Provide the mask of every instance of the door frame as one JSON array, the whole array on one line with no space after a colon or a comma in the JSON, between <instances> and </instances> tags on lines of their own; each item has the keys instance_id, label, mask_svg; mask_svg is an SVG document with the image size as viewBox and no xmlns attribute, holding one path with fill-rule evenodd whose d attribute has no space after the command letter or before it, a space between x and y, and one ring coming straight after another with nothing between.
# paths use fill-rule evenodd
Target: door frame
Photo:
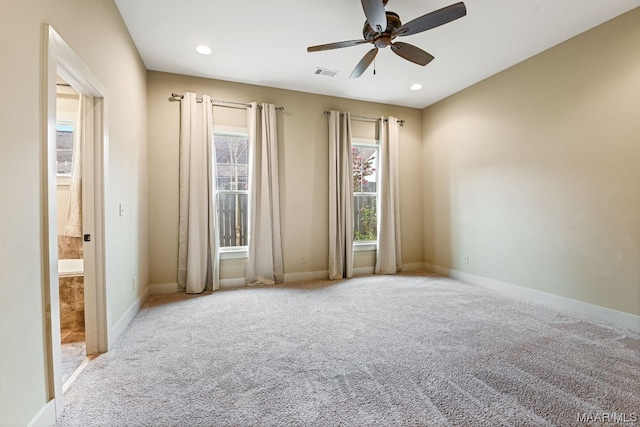
<instances>
[{"instance_id":1,"label":"door frame","mask_svg":"<svg viewBox=\"0 0 640 427\"><path fill-rule=\"evenodd\" d=\"M107 115L107 89L70 47L50 25L44 25L44 51L42 92L43 142L44 212L43 237L44 283L43 287L47 360L48 400L54 402L57 419L64 409L61 358L60 310L58 271L57 216L56 121L57 76L61 77L79 93L91 97L84 119L86 128L85 152L91 164L85 168L90 172L83 176L83 233L91 235L91 243L84 243L84 267L85 285L85 331L88 355L108 351L108 307L105 250L105 197L107 181L108 126Z\"/></svg>"}]
</instances>

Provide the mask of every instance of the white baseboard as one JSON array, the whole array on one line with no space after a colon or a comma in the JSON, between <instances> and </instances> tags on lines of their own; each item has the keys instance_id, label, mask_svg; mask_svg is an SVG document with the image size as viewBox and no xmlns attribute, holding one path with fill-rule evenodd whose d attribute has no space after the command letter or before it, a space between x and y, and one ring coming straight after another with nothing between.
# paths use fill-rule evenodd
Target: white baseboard
<instances>
[{"instance_id":1,"label":"white baseboard","mask_svg":"<svg viewBox=\"0 0 640 427\"><path fill-rule=\"evenodd\" d=\"M38 413L28 425L28 427L50 427L56 424L56 417L55 400L51 400L44 405Z\"/></svg>"},{"instance_id":2,"label":"white baseboard","mask_svg":"<svg viewBox=\"0 0 640 427\"><path fill-rule=\"evenodd\" d=\"M310 281L313 280L324 280L328 279L328 270L323 270L321 271L302 272L294 273L286 273L284 276L284 282Z\"/></svg>"},{"instance_id":3,"label":"white baseboard","mask_svg":"<svg viewBox=\"0 0 640 427\"><path fill-rule=\"evenodd\" d=\"M126 329L130 323L139 311L142 306L149 296L150 294L150 286L147 287L140 297L136 299L123 315L110 330L109 337L109 347L111 348Z\"/></svg>"},{"instance_id":4,"label":"white baseboard","mask_svg":"<svg viewBox=\"0 0 640 427\"><path fill-rule=\"evenodd\" d=\"M239 278L220 279L220 287L221 289L230 288L234 288L241 287L245 286L245 281L244 276L243 277Z\"/></svg>"},{"instance_id":5,"label":"white baseboard","mask_svg":"<svg viewBox=\"0 0 640 427\"><path fill-rule=\"evenodd\" d=\"M438 274L440 275L449 277L450 275L451 270L450 269L426 263L422 265L424 265L424 269L427 271Z\"/></svg>"},{"instance_id":6,"label":"white baseboard","mask_svg":"<svg viewBox=\"0 0 640 427\"><path fill-rule=\"evenodd\" d=\"M313 280L322 280L328 278L328 271L319 271L295 273L288 273L284 275L284 282L289 282ZM178 293L177 283L167 283L165 284L155 284L149 286L150 291L150 295L167 294ZM220 288L224 289L241 287L245 286L245 281L244 277L238 277L236 278L232 278L220 279Z\"/></svg>"},{"instance_id":7,"label":"white baseboard","mask_svg":"<svg viewBox=\"0 0 640 427\"><path fill-rule=\"evenodd\" d=\"M322 270L320 271L301 272L291 273L285 273L284 278L284 283L316 280L328 280L328 270ZM220 279L221 288L228 288L241 287L245 285L244 278ZM370 266L368 267L362 267L354 268L354 276L361 276L374 274L375 266ZM417 271L425 269L425 263L411 263L403 265L402 271Z\"/></svg>"},{"instance_id":8,"label":"white baseboard","mask_svg":"<svg viewBox=\"0 0 640 427\"><path fill-rule=\"evenodd\" d=\"M419 263L413 263L403 264L402 269L402 271L416 271L425 270L425 264L421 262L417 262Z\"/></svg>"},{"instance_id":9,"label":"white baseboard","mask_svg":"<svg viewBox=\"0 0 640 427\"><path fill-rule=\"evenodd\" d=\"M284 276L284 283L290 282L328 279L328 271L324 271L301 272L299 273L286 273ZM245 287L245 281L244 276L240 278L236 278L220 279L220 285L221 289L230 288Z\"/></svg>"},{"instance_id":10,"label":"white baseboard","mask_svg":"<svg viewBox=\"0 0 640 427\"><path fill-rule=\"evenodd\" d=\"M353 269L353 273L354 277L361 276L370 275L374 274L375 270L375 266L372 266L368 267L358 267Z\"/></svg>"},{"instance_id":11,"label":"white baseboard","mask_svg":"<svg viewBox=\"0 0 640 427\"><path fill-rule=\"evenodd\" d=\"M425 269L425 263L409 263L407 264L403 264L401 271L407 272L408 271L419 271ZM369 267L364 267L354 268L354 276L358 276L375 274L375 266L371 266Z\"/></svg>"},{"instance_id":12,"label":"white baseboard","mask_svg":"<svg viewBox=\"0 0 640 427\"><path fill-rule=\"evenodd\" d=\"M640 332L640 316L635 315L580 301L504 282L455 270L429 264L425 264L425 269L438 274L454 278L469 283L516 297L549 306L559 310L575 313L599 321Z\"/></svg>"},{"instance_id":13,"label":"white baseboard","mask_svg":"<svg viewBox=\"0 0 640 427\"><path fill-rule=\"evenodd\" d=\"M178 292L178 287L177 283L166 283L164 284L154 284L149 286L150 295L154 295L173 294Z\"/></svg>"}]
</instances>

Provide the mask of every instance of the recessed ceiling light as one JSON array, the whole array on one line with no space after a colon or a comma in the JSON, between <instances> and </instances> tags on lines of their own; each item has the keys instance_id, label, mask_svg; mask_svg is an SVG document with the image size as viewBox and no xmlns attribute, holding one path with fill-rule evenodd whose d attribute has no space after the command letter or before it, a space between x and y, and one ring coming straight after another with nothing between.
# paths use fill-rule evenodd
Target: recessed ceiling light
<instances>
[{"instance_id":1,"label":"recessed ceiling light","mask_svg":"<svg viewBox=\"0 0 640 427\"><path fill-rule=\"evenodd\" d=\"M422 85L418 83L414 84L410 87L411 90L416 91L421 89L422 87Z\"/></svg>"},{"instance_id":2,"label":"recessed ceiling light","mask_svg":"<svg viewBox=\"0 0 640 427\"><path fill-rule=\"evenodd\" d=\"M205 45L200 45L196 47L196 51L201 54L204 55L208 55L212 53L212 49Z\"/></svg>"}]
</instances>

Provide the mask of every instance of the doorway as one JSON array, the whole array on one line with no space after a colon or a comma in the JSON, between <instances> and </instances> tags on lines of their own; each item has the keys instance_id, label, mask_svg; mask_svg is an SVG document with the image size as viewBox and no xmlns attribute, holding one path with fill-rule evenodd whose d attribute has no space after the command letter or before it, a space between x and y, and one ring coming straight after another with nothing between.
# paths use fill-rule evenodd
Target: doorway
<instances>
[{"instance_id":1,"label":"doorway","mask_svg":"<svg viewBox=\"0 0 640 427\"><path fill-rule=\"evenodd\" d=\"M105 227L104 222L104 185L106 181L105 154L107 149L106 120L105 115L106 89L50 25L44 25L45 51L43 83L43 124L45 184L44 204L46 208L44 215L44 255L45 263L44 300L49 404L54 407L56 418L60 416L64 408L63 391L62 326L69 326L67 318L62 323L61 308L69 308L68 290L60 287L60 270L59 247L59 223L67 223L65 214L59 213L58 182L58 148L57 139L58 129L64 130L65 123L63 110L58 108L58 90L59 84L82 101L77 101L76 125L70 125L74 133L81 132L83 137L81 171L82 189L75 214L80 216L79 230L75 234L77 248L67 250L76 252L62 261L82 258L82 268L70 268L82 276L82 289L76 284L72 284L74 308L82 307L82 314L73 314L79 322L73 327L79 329L79 324L83 322L84 356L108 351L107 309L104 246Z\"/></svg>"},{"instance_id":2,"label":"doorway","mask_svg":"<svg viewBox=\"0 0 640 427\"><path fill-rule=\"evenodd\" d=\"M84 276L83 217L82 201L91 195L82 193L92 189L83 189L84 174L93 174L91 159L85 159L83 147L85 141L82 123L83 108L87 100L58 75L56 86L56 187L56 201L58 217L57 224L59 295L63 393L73 380L75 371L80 367L87 356L85 336L85 311L84 292L85 286L93 286L90 280L85 284Z\"/></svg>"}]
</instances>

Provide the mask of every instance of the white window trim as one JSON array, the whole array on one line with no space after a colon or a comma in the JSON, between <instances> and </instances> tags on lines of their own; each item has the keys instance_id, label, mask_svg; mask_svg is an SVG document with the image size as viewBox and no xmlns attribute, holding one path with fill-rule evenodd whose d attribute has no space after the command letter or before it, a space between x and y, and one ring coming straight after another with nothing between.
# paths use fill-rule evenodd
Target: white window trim
<instances>
[{"instance_id":1,"label":"white window trim","mask_svg":"<svg viewBox=\"0 0 640 427\"><path fill-rule=\"evenodd\" d=\"M71 183L71 177L70 175L62 174L57 174L56 179L56 185L59 186L64 186L69 187Z\"/></svg>"},{"instance_id":2,"label":"white window trim","mask_svg":"<svg viewBox=\"0 0 640 427\"><path fill-rule=\"evenodd\" d=\"M379 140L374 138L352 138L352 145L368 145L379 146Z\"/></svg>"},{"instance_id":3,"label":"white window trim","mask_svg":"<svg viewBox=\"0 0 640 427\"><path fill-rule=\"evenodd\" d=\"M219 194L249 194L248 190L239 190L235 191L231 190L217 190L215 191Z\"/></svg>"},{"instance_id":4,"label":"white window trim","mask_svg":"<svg viewBox=\"0 0 640 427\"><path fill-rule=\"evenodd\" d=\"M354 252L375 251L377 251L378 243L375 241L354 241L353 246L353 248Z\"/></svg>"},{"instance_id":5,"label":"white window trim","mask_svg":"<svg viewBox=\"0 0 640 427\"><path fill-rule=\"evenodd\" d=\"M214 125L213 130L214 128L214 134L219 133L234 136L248 136L248 127L229 126L219 125Z\"/></svg>"},{"instance_id":6,"label":"white window trim","mask_svg":"<svg viewBox=\"0 0 640 427\"><path fill-rule=\"evenodd\" d=\"M244 246L240 247L236 246L237 247L223 247L219 248L219 260L236 259L244 259L248 258L248 247Z\"/></svg>"},{"instance_id":7,"label":"white window trim","mask_svg":"<svg viewBox=\"0 0 640 427\"><path fill-rule=\"evenodd\" d=\"M57 120L56 127L56 131L58 131L58 126L72 126L72 132L76 131L75 130L75 124L73 118L70 114L58 113L64 116L66 118ZM70 186L71 182L71 174L64 174L56 173L56 186ZM57 153L57 146L56 151Z\"/></svg>"},{"instance_id":8,"label":"white window trim","mask_svg":"<svg viewBox=\"0 0 640 427\"><path fill-rule=\"evenodd\" d=\"M236 259L244 259L248 258L248 246L228 246L228 247L219 247L219 260ZM229 126L221 125L214 125L213 130L214 135L217 134L222 134L231 136L246 137L248 138L248 127ZM248 191L237 191L215 190L219 194L223 193L244 194L248 194Z\"/></svg>"}]
</instances>

